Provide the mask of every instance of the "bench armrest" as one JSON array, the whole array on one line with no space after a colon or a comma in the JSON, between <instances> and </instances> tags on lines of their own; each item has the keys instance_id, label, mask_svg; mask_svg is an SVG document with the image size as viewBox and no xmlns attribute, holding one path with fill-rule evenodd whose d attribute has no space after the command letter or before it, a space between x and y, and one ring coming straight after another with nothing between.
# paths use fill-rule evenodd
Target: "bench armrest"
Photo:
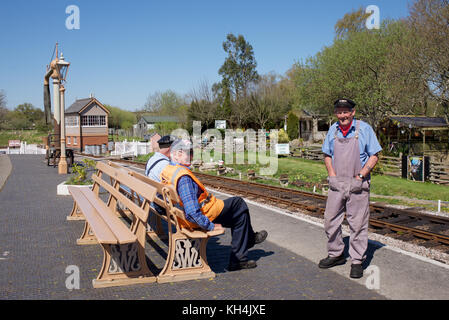
<instances>
[{"instance_id":1,"label":"bench armrest","mask_svg":"<svg viewBox=\"0 0 449 320\"><path fill-rule=\"evenodd\" d=\"M181 232L185 235L191 238L206 238L223 234L225 231L224 229L220 230L205 231L201 230L195 230L191 231L191 230L185 228L181 228Z\"/></svg>"}]
</instances>

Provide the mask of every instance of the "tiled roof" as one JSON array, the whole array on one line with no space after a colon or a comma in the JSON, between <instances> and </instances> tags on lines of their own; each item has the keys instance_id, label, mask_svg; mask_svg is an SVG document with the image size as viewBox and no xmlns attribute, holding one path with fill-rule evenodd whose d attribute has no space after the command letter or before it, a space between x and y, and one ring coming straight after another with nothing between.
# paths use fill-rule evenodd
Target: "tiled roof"
<instances>
[{"instance_id":1,"label":"tiled roof","mask_svg":"<svg viewBox=\"0 0 449 320\"><path fill-rule=\"evenodd\" d=\"M443 117L429 117L407 116L393 116L389 118L391 119L398 122L403 126L407 126L411 125L413 127L423 128L438 127L448 127L449 129L449 125Z\"/></svg>"},{"instance_id":2,"label":"tiled roof","mask_svg":"<svg viewBox=\"0 0 449 320\"><path fill-rule=\"evenodd\" d=\"M74 102L70 107L65 110L65 113L77 113L89 103L90 103L93 98L87 98L83 99L79 99Z\"/></svg>"}]
</instances>

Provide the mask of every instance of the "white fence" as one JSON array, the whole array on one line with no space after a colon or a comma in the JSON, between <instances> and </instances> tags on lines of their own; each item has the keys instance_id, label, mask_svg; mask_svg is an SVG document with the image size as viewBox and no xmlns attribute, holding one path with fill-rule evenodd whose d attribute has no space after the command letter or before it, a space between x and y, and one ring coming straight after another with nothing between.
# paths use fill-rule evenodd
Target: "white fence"
<instances>
[{"instance_id":1,"label":"white fence","mask_svg":"<svg viewBox=\"0 0 449 320\"><path fill-rule=\"evenodd\" d=\"M136 141L129 142L125 140L126 141L120 142L115 142L115 146L113 152L112 150L111 155L119 155L122 157L131 156L136 156L147 154L153 151L150 143L148 141L148 143Z\"/></svg>"},{"instance_id":2,"label":"white fence","mask_svg":"<svg viewBox=\"0 0 449 320\"><path fill-rule=\"evenodd\" d=\"M46 152L45 148L40 148L35 144L29 144L29 145L25 142L21 142L20 147L21 148L11 148L9 147L5 149L0 149L0 153L2 151L6 153L7 154L46 154Z\"/></svg>"}]
</instances>

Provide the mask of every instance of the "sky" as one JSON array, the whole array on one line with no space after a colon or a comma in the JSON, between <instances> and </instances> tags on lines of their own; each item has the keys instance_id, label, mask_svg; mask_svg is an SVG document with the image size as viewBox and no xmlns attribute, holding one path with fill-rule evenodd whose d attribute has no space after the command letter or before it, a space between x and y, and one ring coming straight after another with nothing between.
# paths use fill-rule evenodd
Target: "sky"
<instances>
[{"instance_id":1,"label":"sky","mask_svg":"<svg viewBox=\"0 0 449 320\"><path fill-rule=\"evenodd\" d=\"M242 35L253 47L259 75L272 72L282 75L296 62L305 60L333 42L335 23L347 13L362 7L379 6L380 20L404 18L408 16L410 0L339 0L316 0L312 1L294 0L228 0L224 1L204 0L175 1L131 0L127 1L107 0L27 0L0 0L0 89L5 92L9 110L26 101L43 110L43 81L46 68L50 61L56 42L70 66L66 85L66 108L77 99L86 98L92 93L100 102L132 111L143 108L148 96L158 92L172 90L182 95L187 94L199 86L200 82L205 81L211 84L221 81L218 70L226 58L222 45L228 34ZM79 10L79 29L67 29L66 20L73 24L73 11L66 12L67 6L76 5Z\"/></svg>"}]
</instances>

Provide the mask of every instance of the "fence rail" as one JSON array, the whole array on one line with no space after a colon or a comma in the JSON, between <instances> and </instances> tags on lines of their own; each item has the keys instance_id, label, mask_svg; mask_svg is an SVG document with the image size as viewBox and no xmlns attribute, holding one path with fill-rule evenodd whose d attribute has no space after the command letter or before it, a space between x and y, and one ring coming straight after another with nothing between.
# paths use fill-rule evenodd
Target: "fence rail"
<instances>
[{"instance_id":1,"label":"fence rail","mask_svg":"<svg viewBox=\"0 0 449 320\"><path fill-rule=\"evenodd\" d=\"M382 154L379 159L379 163L383 170L382 174L390 176L401 177L402 175L402 163L401 156L397 157L383 156Z\"/></svg>"},{"instance_id":2,"label":"fence rail","mask_svg":"<svg viewBox=\"0 0 449 320\"><path fill-rule=\"evenodd\" d=\"M2 153L11 154L46 154L46 150L45 148L41 148L36 144L27 144L27 142L20 142L20 147L14 148L6 147L8 148L0 149L1 154Z\"/></svg>"},{"instance_id":3,"label":"fence rail","mask_svg":"<svg viewBox=\"0 0 449 320\"><path fill-rule=\"evenodd\" d=\"M125 141L121 142L115 142L114 150L111 153L111 155L119 155L122 157L129 156L133 156L138 157L136 156L147 154L153 151L152 148L151 143L148 142L148 143L136 141L128 142L129 141Z\"/></svg>"},{"instance_id":4,"label":"fence rail","mask_svg":"<svg viewBox=\"0 0 449 320\"><path fill-rule=\"evenodd\" d=\"M436 162L430 162L430 166L429 181L439 184L449 185L449 165L448 163Z\"/></svg>"}]
</instances>

